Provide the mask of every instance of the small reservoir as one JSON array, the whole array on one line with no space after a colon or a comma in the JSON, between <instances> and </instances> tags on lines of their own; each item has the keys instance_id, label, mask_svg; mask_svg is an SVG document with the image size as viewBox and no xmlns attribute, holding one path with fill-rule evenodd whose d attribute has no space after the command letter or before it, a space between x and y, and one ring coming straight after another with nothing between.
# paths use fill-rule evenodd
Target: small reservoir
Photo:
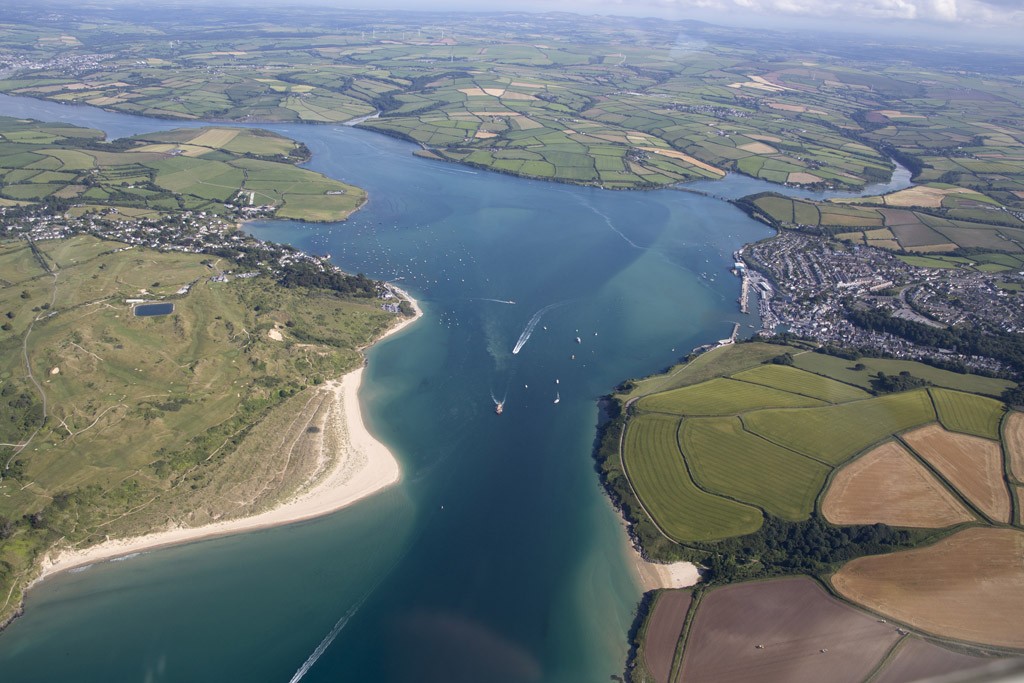
<instances>
[{"instance_id":1,"label":"small reservoir","mask_svg":"<svg viewBox=\"0 0 1024 683\"><path fill-rule=\"evenodd\" d=\"M158 316L167 315L173 312L174 308L174 303L157 303L136 305L133 313L137 316Z\"/></svg>"}]
</instances>

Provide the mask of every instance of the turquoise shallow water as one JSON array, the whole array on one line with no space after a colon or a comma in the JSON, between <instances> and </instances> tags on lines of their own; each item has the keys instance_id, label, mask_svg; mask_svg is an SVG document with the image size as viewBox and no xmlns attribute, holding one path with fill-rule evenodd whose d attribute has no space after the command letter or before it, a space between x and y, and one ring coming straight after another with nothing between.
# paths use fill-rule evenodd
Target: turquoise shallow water
<instances>
[{"instance_id":1,"label":"turquoise shallow water","mask_svg":"<svg viewBox=\"0 0 1024 683\"><path fill-rule=\"evenodd\" d=\"M530 181L414 158L408 144L351 128L267 126L306 143L315 155L310 167L368 189L370 204L345 224L258 223L250 227L256 235L331 256L344 269L396 280L419 298L427 314L417 325L371 349L361 397L372 431L393 449L403 465L402 484L322 520L155 552L49 579L30 593L27 614L0 635L2 680L149 681L605 681L622 670L628 629L639 594L628 573L621 524L602 493L591 460L598 397L621 380L658 371L695 346L729 335L735 320L748 332L756 320L737 313L738 281L728 273L732 250L769 232L724 202L675 190L624 193ZM106 130L113 136L181 125L2 96L0 113L65 120ZM504 416L494 416L492 397L507 397Z\"/></svg>"}]
</instances>

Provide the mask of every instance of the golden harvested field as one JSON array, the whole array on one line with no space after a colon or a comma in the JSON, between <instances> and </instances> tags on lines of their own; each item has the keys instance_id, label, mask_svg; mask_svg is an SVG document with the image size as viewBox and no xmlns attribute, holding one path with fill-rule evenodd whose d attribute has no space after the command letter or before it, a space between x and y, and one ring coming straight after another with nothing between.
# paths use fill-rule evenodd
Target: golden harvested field
<instances>
[{"instance_id":1,"label":"golden harvested field","mask_svg":"<svg viewBox=\"0 0 1024 683\"><path fill-rule=\"evenodd\" d=\"M876 112L888 118L926 118L925 116L912 114L906 114L901 112L897 110L880 110Z\"/></svg>"},{"instance_id":2,"label":"golden harvested field","mask_svg":"<svg viewBox=\"0 0 1024 683\"><path fill-rule=\"evenodd\" d=\"M189 141L189 144L199 146L214 148L221 148L237 136L240 131L239 129L223 128L213 128L204 131L199 135Z\"/></svg>"},{"instance_id":3,"label":"golden harvested field","mask_svg":"<svg viewBox=\"0 0 1024 683\"><path fill-rule=\"evenodd\" d=\"M975 516L899 443L891 441L881 445L842 468L833 479L821 506L822 513L832 524L866 524L883 523L895 526L926 528L939 528L973 520Z\"/></svg>"},{"instance_id":4,"label":"golden harvested field","mask_svg":"<svg viewBox=\"0 0 1024 683\"><path fill-rule=\"evenodd\" d=\"M1024 413L1015 410L1006 417L1003 436L1011 472L1019 481L1024 481Z\"/></svg>"},{"instance_id":5,"label":"golden harvested field","mask_svg":"<svg viewBox=\"0 0 1024 683\"><path fill-rule=\"evenodd\" d=\"M1001 522L1010 522L1011 503L1004 475L1001 450L998 442L973 436L948 431L934 424L903 434L903 440L971 502L992 519Z\"/></svg>"},{"instance_id":6,"label":"golden harvested field","mask_svg":"<svg viewBox=\"0 0 1024 683\"><path fill-rule=\"evenodd\" d=\"M821 182L822 178L813 174L802 172L790 172L788 178L788 182L792 183L805 184Z\"/></svg>"},{"instance_id":7,"label":"golden harvested field","mask_svg":"<svg viewBox=\"0 0 1024 683\"><path fill-rule=\"evenodd\" d=\"M807 107L803 105L796 105L773 102L768 102L768 106L774 109L802 113L807 112Z\"/></svg>"},{"instance_id":8,"label":"golden harvested field","mask_svg":"<svg viewBox=\"0 0 1024 683\"><path fill-rule=\"evenodd\" d=\"M669 149L654 147L640 147L641 150L684 161L692 165L697 167L719 175L725 175L725 171L679 151Z\"/></svg>"},{"instance_id":9,"label":"golden harvested field","mask_svg":"<svg viewBox=\"0 0 1024 683\"><path fill-rule=\"evenodd\" d=\"M739 149L751 152L755 154L773 154L779 151L775 148L762 142L756 142L752 143L749 143L739 146Z\"/></svg>"},{"instance_id":10,"label":"golden harvested field","mask_svg":"<svg viewBox=\"0 0 1024 683\"><path fill-rule=\"evenodd\" d=\"M863 557L852 561L839 570L831 579L832 586L847 599L933 634L952 639L1003 647L1024 649L1024 630L1020 627L1024 604L1024 532L1012 529L979 527L964 530L931 546L887 555Z\"/></svg>"},{"instance_id":11,"label":"golden harvested field","mask_svg":"<svg viewBox=\"0 0 1024 683\"><path fill-rule=\"evenodd\" d=\"M958 245L950 242L946 242L940 244L920 246L915 246L907 247L906 250L913 253L936 253L952 251L958 248Z\"/></svg>"},{"instance_id":12,"label":"golden harvested field","mask_svg":"<svg viewBox=\"0 0 1024 683\"><path fill-rule=\"evenodd\" d=\"M916 186L886 195L881 197L886 205L898 207L920 207L937 208L941 207L943 198L948 194L966 193L962 188L939 188L927 186Z\"/></svg>"}]
</instances>

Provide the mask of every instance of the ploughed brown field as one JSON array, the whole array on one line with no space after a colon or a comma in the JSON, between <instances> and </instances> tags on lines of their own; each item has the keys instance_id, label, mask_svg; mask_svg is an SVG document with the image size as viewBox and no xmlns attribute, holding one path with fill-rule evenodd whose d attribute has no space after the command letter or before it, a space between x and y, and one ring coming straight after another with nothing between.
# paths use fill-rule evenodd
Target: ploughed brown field
<instances>
[{"instance_id":1,"label":"ploughed brown field","mask_svg":"<svg viewBox=\"0 0 1024 683\"><path fill-rule=\"evenodd\" d=\"M1018 485L1015 487L1016 497L1016 503L1018 516L1017 523L1020 526L1024 526L1024 485Z\"/></svg>"},{"instance_id":2,"label":"ploughed brown field","mask_svg":"<svg viewBox=\"0 0 1024 683\"><path fill-rule=\"evenodd\" d=\"M974 515L923 465L899 443L891 441L879 446L843 467L832 480L820 507L826 519L833 524L866 524L883 523L894 526L925 528L941 528L976 519Z\"/></svg>"},{"instance_id":3,"label":"ploughed brown field","mask_svg":"<svg viewBox=\"0 0 1024 683\"><path fill-rule=\"evenodd\" d=\"M949 651L914 637L908 637L898 647L897 651L876 678L872 679L872 683L909 683L934 676L969 670L983 666L993 660Z\"/></svg>"},{"instance_id":4,"label":"ploughed brown field","mask_svg":"<svg viewBox=\"0 0 1024 683\"><path fill-rule=\"evenodd\" d=\"M660 593L649 618L644 639L644 664L656 683L668 683L672 665L679 639L692 598L690 590L667 590Z\"/></svg>"},{"instance_id":5,"label":"ploughed brown field","mask_svg":"<svg viewBox=\"0 0 1024 683\"><path fill-rule=\"evenodd\" d=\"M822 587L808 577L790 577L771 581L736 584L714 589L701 602L688 636L679 681L687 683L718 683L758 681L762 683L819 683L826 680L835 683L863 681L900 637L895 625L883 623L828 595Z\"/></svg>"},{"instance_id":6,"label":"ploughed brown field","mask_svg":"<svg viewBox=\"0 0 1024 683\"><path fill-rule=\"evenodd\" d=\"M1003 436L1011 471L1018 480L1024 481L1024 413L1017 411L1012 411L1005 419Z\"/></svg>"},{"instance_id":7,"label":"ploughed brown field","mask_svg":"<svg viewBox=\"0 0 1024 683\"><path fill-rule=\"evenodd\" d=\"M948 431L933 423L902 435L904 441L974 505L993 520L1001 522L1010 522L1012 508L1009 492L1005 481L1001 449L998 442L973 436Z\"/></svg>"},{"instance_id":8,"label":"ploughed brown field","mask_svg":"<svg viewBox=\"0 0 1024 683\"><path fill-rule=\"evenodd\" d=\"M1024 532L1006 528L975 527L963 530L930 546L892 554L859 558L846 564L831 579L832 586L847 599L936 635L957 640L1024 650L1024 631L1021 627L1021 617L1024 613Z\"/></svg>"}]
</instances>

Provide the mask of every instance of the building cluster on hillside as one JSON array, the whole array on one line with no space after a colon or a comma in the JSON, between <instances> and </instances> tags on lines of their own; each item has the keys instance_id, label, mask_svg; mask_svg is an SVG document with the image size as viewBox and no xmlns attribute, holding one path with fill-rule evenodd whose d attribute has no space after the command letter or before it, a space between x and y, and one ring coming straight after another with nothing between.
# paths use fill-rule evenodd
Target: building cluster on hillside
<instances>
[{"instance_id":1,"label":"building cluster on hillside","mask_svg":"<svg viewBox=\"0 0 1024 683\"><path fill-rule=\"evenodd\" d=\"M0 54L0 62L5 66L0 75L0 79L26 71L54 71L72 77L93 72L99 68L101 63L114 58L114 54L91 54L71 53L40 59L5 51Z\"/></svg>"},{"instance_id":2,"label":"building cluster on hillside","mask_svg":"<svg viewBox=\"0 0 1024 683\"><path fill-rule=\"evenodd\" d=\"M42 212L32 215L19 215L15 218L8 217L6 207L0 207L0 235L16 236L36 241L65 238L78 234L87 234L131 245L167 251L219 255L229 251L235 260L241 260L271 275L278 275L284 267L305 262L321 272L339 269L329 262L329 257L311 255L288 246L260 240L239 230L237 224L214 214L186 211L157 218L127 216L113 208L77 217L49 214Z\"/></svg>"},{"instance_id":3,"label":"building cluster on hillside","mask_svg":"<svg viewBox=\"0 0 1024 683\"><path fill-rule=\"evenodd\" d=\"M1024 308L1020 294L1006 289L1024 283L1024 273L1014 272L997 274L976 271L968 267L948 269L923 268L909 265L892 252L872 247L839 245L822 238L784 230L775 237L746 247L738 255L750 265L739 274L751 278L751 291L759 296L763 335L784 331L825 344L858 348L902 358L923 359L928 358L959 362L972 369L999 372L1005 370L999 362L988 358L960 354L947 350L920 346L892 334L867 330L854 325L846 316L852 308L866 308L888 312L895 317L941 328L953 325L1015 333L1024 332ZM771 284L758 284L757 277L766 278Z\"/></svg>"}]
</instances>

